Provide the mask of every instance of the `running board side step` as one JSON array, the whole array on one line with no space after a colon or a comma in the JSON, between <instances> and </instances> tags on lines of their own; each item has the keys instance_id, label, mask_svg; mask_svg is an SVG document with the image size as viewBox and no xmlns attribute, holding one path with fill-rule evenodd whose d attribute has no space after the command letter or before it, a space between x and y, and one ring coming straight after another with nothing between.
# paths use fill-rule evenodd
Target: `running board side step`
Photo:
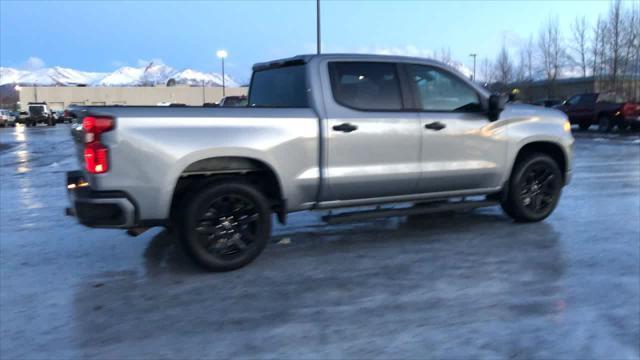
<instances>
[{"instance_id":1,"label":"running board side step","mask_svg":"<svg viewBox=\"0 0 640 360\"><path fill-rule=\"evenodd\" d=\"M349 222L353 222L367 219L389 217L407 216L411 215L435 213L441 212L470 210L483 207L487 207L499 205L500 201L488 200L480 201L467 201L445 202L441 203L437 202L432 204L419 204L412 207L402 208L398 208L378 209L340 213L335 215L330 213L322 217L323 221L329 224L337 224Z\"/></svg>"}]
</instances>

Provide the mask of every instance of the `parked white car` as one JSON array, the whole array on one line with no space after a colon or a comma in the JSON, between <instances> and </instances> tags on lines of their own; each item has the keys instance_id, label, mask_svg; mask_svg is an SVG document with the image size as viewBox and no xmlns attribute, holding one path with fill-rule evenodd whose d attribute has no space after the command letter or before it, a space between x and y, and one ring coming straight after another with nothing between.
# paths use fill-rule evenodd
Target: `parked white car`
<instances>
[{"instance_id":1,"label":"parked white car","mask_svg":"<svg viewBox=\"0 0 640 360\"><path fill-rule=\"evenodd\" d=\"M0 126L2 127L11 126L15 126L16 120L15 116L8 110L0 109Z\"/></svg>"}]
</instances>

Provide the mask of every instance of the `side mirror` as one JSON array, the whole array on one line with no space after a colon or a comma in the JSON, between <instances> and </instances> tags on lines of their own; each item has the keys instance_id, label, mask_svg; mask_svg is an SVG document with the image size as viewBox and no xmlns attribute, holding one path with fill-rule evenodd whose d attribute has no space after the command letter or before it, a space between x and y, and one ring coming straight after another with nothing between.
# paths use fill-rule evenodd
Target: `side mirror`
<instances>
[{"instance_id":1,"label":"side mirror","mask_svg":"<svg viewBox=\"0 0 640 360\"><path fill-rule=\"evenodd\" d=\"M487 114L490 121L494 121L498 120L500 113L504 110L507 98L498 94L491 94L488 100L488 110Z\"/></svg>"}]
</instances>

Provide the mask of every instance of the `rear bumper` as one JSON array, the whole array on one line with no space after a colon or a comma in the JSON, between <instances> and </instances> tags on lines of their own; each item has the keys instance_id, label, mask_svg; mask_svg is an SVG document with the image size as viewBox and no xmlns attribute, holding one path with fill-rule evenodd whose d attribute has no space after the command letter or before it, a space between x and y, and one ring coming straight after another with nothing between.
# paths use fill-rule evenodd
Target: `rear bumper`
<instances>
[{"instance_id":1,"label":"rear bumper","mask_svg":"<svg viewBox=\"0 0 640 360\"><path fill-rule=\"evenodd\" d=\"M96 191L92 190L84 178L84 174L80 171L67 172L67 191L71 207L66 210L66 214L75 216L81 224L91 227L112 228L130 228L135 226L136 222L136 207L134 203L126 193L117 191Z\"/></svg>"}]
</instances>

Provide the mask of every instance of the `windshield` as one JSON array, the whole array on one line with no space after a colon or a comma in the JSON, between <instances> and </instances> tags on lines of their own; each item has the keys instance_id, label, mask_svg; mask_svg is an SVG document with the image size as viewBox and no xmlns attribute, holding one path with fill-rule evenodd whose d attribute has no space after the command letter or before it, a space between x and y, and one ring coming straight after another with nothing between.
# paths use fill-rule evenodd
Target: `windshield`
<instances>
[{"instance_id":1,"label":"windshield","mask_svg":"<svg viewBox=\"0 0 640 360\"><path fill-rule=\"evenodd\" d=\"M306 88L305 65L295 65L258 71L253 74L252 80L249 92L249 104L253 107L308 107Z\"/></svg>"}]
</instances>

